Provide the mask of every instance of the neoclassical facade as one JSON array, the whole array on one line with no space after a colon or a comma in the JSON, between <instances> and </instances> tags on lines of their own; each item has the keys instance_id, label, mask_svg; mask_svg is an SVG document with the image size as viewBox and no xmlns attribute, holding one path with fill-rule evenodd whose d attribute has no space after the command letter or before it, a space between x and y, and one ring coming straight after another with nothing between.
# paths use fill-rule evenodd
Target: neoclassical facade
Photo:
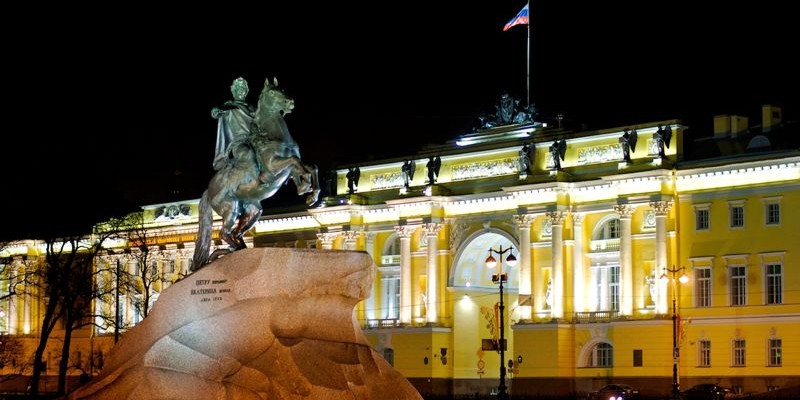
<instances>
[{"instance_id":1,"label":"neoclassical facade","mask_svg":"<svg viewBox=\"0 0 800 400\"><path fill-rule=\"evenodd\" d=\"M528 396L563 394L582 396L608 382L630 383L647 396L666 396L672 388L674 367L681 388L712 381L748 394L800 384L800 277L795 267L800 263L800 216L793 210L800 201L800 153L797 146L784 148L782 135L797 135L797 127L782 121L779 107L764 106L762 125L749 129L739 116L717 116L713 135L685 142L686 129L677 119L594 131L574 132L535 124L503 126L479 131L401 158L347 166L337 171L336 193L315 207L278 214L267 211L248 239L256 246L314 248L330 251L365 251L373 257L376 273L371 294L354 312L373 345L424 394L491 394L499 384L500 356L496 350L501 317L505 325L507 385L511 394ZM182 204L156 205L143 208L152 234L145 244L162 255L154 261L165 278L154 290L159 291L188 273L196 227L196 200ZM35 304L18 298L4 303L3 331L12 334L35 334ZM132 242L121 242L97 263L116 263L132 269ZM111 311L118 307L131 325L139 318L123 292L115 305L98 302L94 307ZM499 311L500 295L493 274L505 274L502 316ZM99 327L85 337L109 339L109 327ZM635 148L626 149L627 134L634 131L638 140ZM490 254L499 261L493 270L484 263ZM361 174L357 183L347 173L357 167ZM408 160L416 165L414 176L408 176ZM566 152L553 151L563 139ZM505 261L512 253L517 263Z\"/></svg>"}]
</instances>

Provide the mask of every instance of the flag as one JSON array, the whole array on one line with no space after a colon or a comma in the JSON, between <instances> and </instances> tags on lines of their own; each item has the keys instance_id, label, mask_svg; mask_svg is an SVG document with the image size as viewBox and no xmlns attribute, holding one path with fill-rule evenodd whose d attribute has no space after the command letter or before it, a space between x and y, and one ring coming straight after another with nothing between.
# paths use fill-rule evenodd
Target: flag
<instances>
[{"instance_id":1,"label":"flag","mask_svg":"<svg viewBox=\"0 0 800 400\"><path fill-rule=\"evenodd\" d=\"M512 27L516 25L522 24L527 25L529 22L528 3L519 11L519 13L513 18L504 26L503 31L506 31Z\"/></svg>"}]
</instances>

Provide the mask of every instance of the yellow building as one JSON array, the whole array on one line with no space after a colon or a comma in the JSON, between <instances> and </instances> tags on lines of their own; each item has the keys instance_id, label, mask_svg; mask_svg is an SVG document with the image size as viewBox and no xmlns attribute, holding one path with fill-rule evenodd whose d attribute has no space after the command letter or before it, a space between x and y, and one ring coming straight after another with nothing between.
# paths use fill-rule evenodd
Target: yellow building
<instances>
[{"instance_id":1,"label":"yellow building","mask_svg":"<svg viewBox=\"0 0 800 400\"><path fill-rule=\"evenodd\" d=\"M746 117L716 116L713 136L684 142L685 128L677 119L594 131L574 132L535 124L502 126L477 132L409 157L354 165L337 171L337 193L313 208L267 215L254 226L253 245L366 251L374 258L377 272L371 296L357 307L356 314L372 344L424 394L490 394L498 388L502 356L492 349L502 334L508 341L504 355L508 392L515 395L584 395L608 382L624 382L639 388L644 396L667 396L675 379L683 390L697 383L714 382L747 394L800 384L800 278L792 266L800 264L800 217L791 205L800 204L800 159L796 126L783 122L779 107L764 106L761 125L750 128ZM170 282L188 272L196 226L196 201L144 207L150 237L146 245L163 255L155 262ZM104 263L124 262L137 248L126 241ZM117 301L126 321L136 323L137 317L124 293ZM8 317L3 322L12 335L34 317ZM626 161L622 140L625 134L638 138ZM506 273L502 315L499 289L492 276ZM113 339L107 327L86 334L91 338ZM493 270L485 265L489 255L499 261ZM564 160L558 159L560 141L565 142ZM19 316L24 308L3 306ZM98 308L112 310L114 305L97 303ZM513 254L517 262L512 265L505 258ZM686 274L687 284L676 279Z\"/></svg>"},{"instance_id":2,"label":"yellow building","mask_svg":"<svg viewBox=\"0 0 800 400\"><path fill-rule=\"evenodd\" d=\"M750 129L746 117L717 116L714 136L684 143L685 127L675 120L586 132L572 132L535 126L507 126L477 132L410 158L354 165L338 170L338 195L323 206L293 214L267 216L255 226L257 245L363 250L374 256L378 272L371 297L358 307L357 315L373 345L425 394L494 393L500 380L500 354L483 348L484 339L499 339L499 289L485 263L486 257L515 254L516 265L501 264L508 275L504 300L508 392L518 395L571 394L582 396L608 382L626 382L640 389L645 396L668 396L674 377L683 390L697 383L714 382L748 393L800 385L800 338L795 330L800 322L800 280L790 266L799 262L798 216L789 205L800 202L800 156L791 125L781 122L780 107L764 106L764 124ZM621 142L626 129L637 131L638 144L626 163ZM554 167L552 147L563 138L567 148L559 170ZM427 164L438 157L441 161L435 184L430 185ZM406 188L403 167L411 159L417 172ZM669 129L673 133L661 156L656 138ZM520 159L522 152L532 161L530 171ZM347 175L358 167L358 183ZM680 356L673 360L673 336ZM685 273L688 284L676 280Z\"/></svg>"}]
</instances>

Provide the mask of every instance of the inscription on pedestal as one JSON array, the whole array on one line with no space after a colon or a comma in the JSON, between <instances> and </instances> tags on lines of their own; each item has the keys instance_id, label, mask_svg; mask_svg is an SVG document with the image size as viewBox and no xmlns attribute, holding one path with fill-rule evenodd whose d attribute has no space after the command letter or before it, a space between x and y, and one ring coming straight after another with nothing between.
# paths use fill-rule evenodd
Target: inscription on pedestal
<instances>
[{"instance_id":1,"label":"inscription on pedestal","mask_svg":"<svg viewBox=\"0 0 800 400\"><path fill-rule=\"evenodd\" d=\"M222 301L224 293L230 293L231 289L226 285L227 281L226 279L216 280L211 280L199 279L195 281L196 288L190 289L190 295L195 296L201 296L200 301L201 303L215 301Z\"/></svg>"}]
</instances>

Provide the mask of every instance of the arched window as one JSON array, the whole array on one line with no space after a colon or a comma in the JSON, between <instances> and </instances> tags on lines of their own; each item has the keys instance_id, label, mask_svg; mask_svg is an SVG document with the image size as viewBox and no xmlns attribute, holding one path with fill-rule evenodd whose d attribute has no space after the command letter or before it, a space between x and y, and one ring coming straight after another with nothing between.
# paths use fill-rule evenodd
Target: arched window
<instances>
[{"instance_id":1,"label":"arched window","mask_svg":"<svg viewBox=\"0 0 800 400\"><path fill-rule=\"evenodd\" d=\"M620 227L620 220L617 214L610 213L599 220L592 233L591 251L597 253L595 257L591 253L592 261L591 269L590 302L590 311L618 311L620 307L620 265L619 261Z\"/></svg>"},{"instance_id":2,"label":"arched window","mask_svg":"<svg viewBox=\"0 0 800 400\"><path fill-rule=\"evenodd\" d=\"M613 367L613 349L612 345L608 343L603 342L599 343L593 347L589 355L588 366L593 367Z\"/></svg>"},{"instance_id":3,"label":"arched window","mask_svg":"<svg viewBox=\"0 0 800 400\"><path fill-rule=\"evenodd\" d=\"M594 240L599 240L618 239L620 236L620 222L619 218L612 218L614 219L609 219L606 223L602 225L600 229L596 231Z\"/></svg>"}]
</instances>

